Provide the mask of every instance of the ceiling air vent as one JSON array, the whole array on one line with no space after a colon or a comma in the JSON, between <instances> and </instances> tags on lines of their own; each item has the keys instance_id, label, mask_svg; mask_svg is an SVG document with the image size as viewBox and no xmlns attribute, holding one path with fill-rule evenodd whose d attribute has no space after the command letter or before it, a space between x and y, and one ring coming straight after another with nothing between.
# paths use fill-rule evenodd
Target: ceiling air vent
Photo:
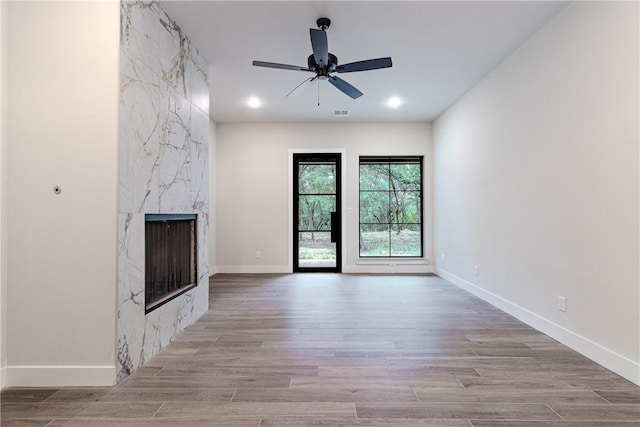
<instances>
[{"instance_id":1,"label":"ceiling air vent","mask_svg":"<svg viewBox=\"0 0 640 427\"><path fill-rule=\"evenodd\" d=\"M333 112L333 116L336 117L344 117L349 116L349 111L347 110L336 110Z\"/></svg>"}]
</instances>

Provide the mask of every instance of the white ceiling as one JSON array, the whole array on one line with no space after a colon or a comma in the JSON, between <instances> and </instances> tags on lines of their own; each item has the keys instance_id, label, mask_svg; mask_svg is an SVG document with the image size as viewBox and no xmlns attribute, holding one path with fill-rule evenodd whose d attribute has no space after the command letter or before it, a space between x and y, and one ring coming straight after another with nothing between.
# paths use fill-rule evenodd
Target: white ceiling
<instances>
[{"instance_id":1,"label":"white ceiling","mask_svg":"<svg viewBox=\"0 0 640 427\"><path fill-rule=\"evenodd\" d=\"M368 121L432 121L562 9L567 1L439 1L161 1L166 10L210 62L211 116L216 122ZM360 99L352 100L325 81L319 83L321 106L317 106L318 90L317 84L297 98L287 98L286 94L312 74L305 72L254 67L251 60L258 60L304 66L311 51L308 28L316 28L316 19L325 16L333 22L327 31L329 51L337 56L340 64L391 55L393 68L339 75L365 93ZM395 110L384 106L390 96L401 97L405 103ZM252 95L263 100L263 106L256 110L248 108L245 102ZM334 110L349 110L349 117L333 117Z\"/></svg>"}]
</instances>

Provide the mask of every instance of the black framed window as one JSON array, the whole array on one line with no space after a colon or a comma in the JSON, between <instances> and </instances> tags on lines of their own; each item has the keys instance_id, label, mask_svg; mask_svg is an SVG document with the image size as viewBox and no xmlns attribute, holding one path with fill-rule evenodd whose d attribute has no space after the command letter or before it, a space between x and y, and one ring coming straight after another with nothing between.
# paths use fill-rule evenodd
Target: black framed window
<instances>
[{"instance_id":1,"label":"black framed window","mask_svg":"<svg viewBox=\"0 0 640 427\"><path fill-rule=\"evenodd\" d=\"M423 227L422 223L423 211L423 156L395 157L369 157L361 156L359 166L360 173L359 204L360 208L359 219L359 257L423 257Z\"/></svg>"}]
</instances>

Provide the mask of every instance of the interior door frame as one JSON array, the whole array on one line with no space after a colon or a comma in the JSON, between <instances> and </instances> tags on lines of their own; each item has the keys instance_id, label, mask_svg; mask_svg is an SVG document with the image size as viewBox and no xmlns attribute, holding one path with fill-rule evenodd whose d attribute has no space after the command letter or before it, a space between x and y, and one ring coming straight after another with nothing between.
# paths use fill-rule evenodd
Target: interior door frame
<instances>
[{"instance_id":1,"label":"interior door frame","mask_svg":"<svg viewBox=\"0 0 640 427\"><path fill-rule=\"evenodd\" d=\"M346 168L347 150L344 148L337 148L333 149L321 148L316 149L308 148L303 148L299 149L289 149L288 152L288 241L288 272L294 273L294 238L298 238L294 232L294 219L293 215L294 203L293 204L294 190L293 174L294 168L294 154L336 154L340 155L340 172L341 176L340 189L340 201L341 209L339 213L341 221L341 237L340 235L341 253L339 259L336 259L336 265L340 272L344 271L345 263L345 256L347 249L345 236L348 230L346 222L345 196L346 194Z\"/></svg>"}]
</instances>

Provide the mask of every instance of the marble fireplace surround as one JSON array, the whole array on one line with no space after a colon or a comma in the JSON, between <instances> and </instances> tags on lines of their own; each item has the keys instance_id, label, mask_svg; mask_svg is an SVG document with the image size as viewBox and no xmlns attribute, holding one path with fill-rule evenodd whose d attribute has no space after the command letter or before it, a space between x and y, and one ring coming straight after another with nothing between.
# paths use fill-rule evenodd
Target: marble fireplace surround
<instances>
[{"instance_id":1,"label":"marble fireplace surround","mask_svg":"<svg viewBox=\"0 0 640 427\"><path fill-rule=\"evenodd\" d=\"M147 361L208 309L208 223L209 219L208 144L208 63L182 31L157 2L121 1L120 6L120 77L118 227L118 303L117 380L121 381ZM197 214L197 286L145 315L144 287L145 273L145 214Z\"/></svg>"}]
</instances>

